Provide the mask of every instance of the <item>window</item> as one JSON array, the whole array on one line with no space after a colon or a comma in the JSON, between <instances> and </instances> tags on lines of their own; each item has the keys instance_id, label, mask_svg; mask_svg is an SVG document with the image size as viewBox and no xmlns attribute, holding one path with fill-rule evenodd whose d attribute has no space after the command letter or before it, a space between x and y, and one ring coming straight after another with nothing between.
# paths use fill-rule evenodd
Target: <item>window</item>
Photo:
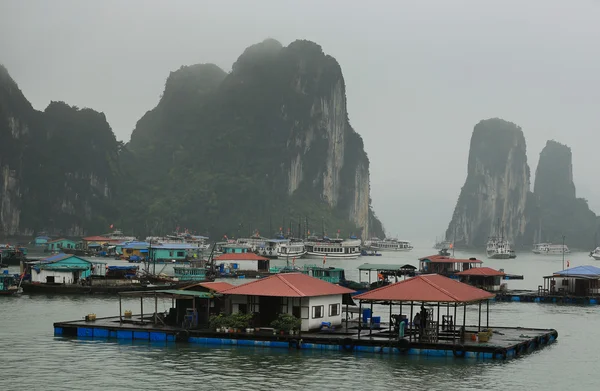
<instances>
[{"instance_id":1,"label":"window","mask_svg":"<svg viewBox=\"0 0 600 391\"><path fill-rule=\"evenodd\" d=\"M567 279L563 279L562 282L562 286L568 286L568 281Z\"/></svg>"},{"instance_id":2,"label":"window","mask_svg":"<svg viewBox=\"0 0 600 391\"><path fill-rule=\"evenodd\" d=\"M340 304L330 304L329 307L329 316L339 316L340 314Z\"/></svg>"},{"instance_id":3,"label":"window","mask_svg":"<svg viewBox=\"0 0 600 391\"><path fill-rule=\"evenodd\" d=\"M177 253L177 257L184 257L184 251L178 251Z\"/></svg>"},{"instance_id":4,"label":"window","mask_svg":"<svg viewBox=\"0 0 600 391\"><path fill-rule=\"evenodd\" d=\"M297 318L301 318L301 307L299 306L293 306L292 309L292 315Z\"/></svg>"},{"instance_id":5,"label":"window","mask_svg":"<svg viewBox=\"0 0 600 391\"><path fill-rule=\"evenodd\" d=\"M320 306L313 306L312 309L312 318L314 319L323 318L324 314L323 315L324 310L324 306L322 305Z\"/></svg>"},{"instance_id":6,"label":"window","mask_svg":"<svg viewBox=\"0 0 600 391\"><path fill-rule=\"evenodd\" d=\"M248 305L246 304L238 304L238 312L240 313L247 314L248 312Z\"/></svg>"}]
</instances>

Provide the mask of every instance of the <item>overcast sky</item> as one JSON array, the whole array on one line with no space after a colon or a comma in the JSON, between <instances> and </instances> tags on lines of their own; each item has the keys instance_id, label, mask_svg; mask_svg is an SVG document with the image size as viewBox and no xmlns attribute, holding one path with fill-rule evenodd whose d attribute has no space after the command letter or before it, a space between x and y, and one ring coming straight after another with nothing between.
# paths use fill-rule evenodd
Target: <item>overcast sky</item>
<instances>
[{"instance_id":1,"label":"overcast sky","mask_svg":"<svg viewBox=\"0 0 600 391\"><path fill-rule=\"evenodd\" d=\"M280 0L224 1L122 1L0 0L0 59L37 110L43 110L52 99L83 107L90 107L105 113L118 139L128 141L137 120L156 105L169 72L183 65L212 62L227 70L246 47L270 37L286 45L298 38L316 41L341 64L346 83L350 122L362 136L371 161L371 184L374 207L390 233L407 239L431 241L445 231L466 174L469 141L474 125L481 119L499 117L519 124L525 132L530 167L534 173L539 154L547 139L555 139L572 147L578 196L588 198L592 207L600 213L600 183L597 178L600 150L600 2L591 0L489 1L288 1Z\"/></svg>"}]
</instances>

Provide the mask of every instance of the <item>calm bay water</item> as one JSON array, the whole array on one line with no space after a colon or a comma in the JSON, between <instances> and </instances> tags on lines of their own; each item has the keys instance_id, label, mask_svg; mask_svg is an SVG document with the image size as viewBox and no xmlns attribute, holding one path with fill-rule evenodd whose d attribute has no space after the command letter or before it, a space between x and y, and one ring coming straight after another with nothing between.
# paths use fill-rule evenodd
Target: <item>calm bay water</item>
<instances>
[{"instance_id":1,"label":"calm bay water","mask_svg":"<svg viewBox=\"0 0 600 391\"><path fill-rule=\"evenodd\" d=\"M598 389L600 381L597 377L600 321L600 306L585 307L526 303L495 303L491 305L491 325L554 328L559 332L558 342L540 351L506 362L442 359L331 352L243 348L212 348L183 344L157 344L57 338L53 334L52 322L78 319L89 313L105 316L118 315L118 301L113 297L23 295L0 298L0 368L2 376L1 390L43 389L48 390L110 390L114 389L149 390L175 389L179 390L228 389L268 390L381 389L474 390L492 389L503 390L543 390L564 389L575 386L582 390ZM486 260L482 254L456 252L456 257L476 256L484 261L485 266L504 268L507 273L524 274L525 281L508 281L509 289L535 289L543 282L540 277L562 269L562 257L545 257L521 252L516 260ZM326 265L345 267L348 278L358 279L357 266L363 263L410 263L417 266L416 258L435 252L425 245L409 253L385 254L381 257L365 257L349 261L328 260ZM568 255L571 267L595 263L584 252ZM139 309L138 300L124 303L124 308ZM474 307L467 313L472 324L477 317ZM298 260L297 264L320 263L320 260ZM171 301L159 302L159 310L167 309Z\"/></svg>"}]
</instances>

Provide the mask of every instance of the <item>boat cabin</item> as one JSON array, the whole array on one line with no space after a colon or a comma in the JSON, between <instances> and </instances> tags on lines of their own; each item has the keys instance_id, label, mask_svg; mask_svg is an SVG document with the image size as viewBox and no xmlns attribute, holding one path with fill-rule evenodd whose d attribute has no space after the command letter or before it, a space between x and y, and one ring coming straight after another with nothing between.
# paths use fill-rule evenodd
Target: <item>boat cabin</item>
<instances>
[{"instance_id":1,"label":"boat cabin","mask_svg":"<svg viewBox=\"0 0 600 391\"><path fill-rule=\"evenodd\" d=\"M15 276L8 273L8 270L4 270L2 274L0 274L0 295L10 295L16 293L18 289L16 282Z\"/></svg>"},{"instance_id":2,"label":"boat cabin","mask_svg":"<svg viewBox=\"0 0 600 391\"><path fill-rule=\"evenodd\" d=\"M358 266L359 274L359 283L368 282L369 286L373 283L377 283L377 285L387 284L393 282L398 282L399 277L411 277L415 276L417 267L409 264L402 265L384 264L376 264L366 263ZM376 275L372 275L374 271Z\"/></svg>"},{"instance_id":3,"label":"boat cabin","mask_svg":"<svg viewBox=\"0 0 600 391\"><path fill-rule=\"evenodd\" d=\"M218 267L222 274L226 274L241 271L269 272L270 261L269 258L264 257L251 252L245 253L227 253L214 257L214 264Z\"/></svg>"},{"instance_id":4,"label":"boat cabin","mask_svg":"<svg viewBox=\"0 0 600 391\"><path fill-rule=\"evenodd\" d=\"M429 274L433 273L445 276L454 276L456 273L468 270L472 268L479 267L483 262L475 258L463 259L452 258L448 256L436 255L425 257L419 259L419 272L425 274Z\"/></svg>"},{"instance_id":5,"label":"boat cabin","mask_svg":"<svg viewBox=\"0 0 600 391\"><path fill-rule=\"evenodd\" d=\"M544 293L552 295L592 296L596 296L600 295L600 268L595 266L588 265L586 266L579 266L553 273L553 275L544 277L544 283L543 287L539 287Z\"/></svg>"},{"instance_id":6,"label":"boat cabin","mask_svg":"<svg viewBox=\"0 0 600 391\"><path fill-rule=\"evenodd\" d=\"M506 289L506 284L502 283L506 273L487 267L475 267L454 274L458 277L459 281L490 292L495 292Z\"/></svg>"},{"instance_id":7,"label":"boat cabin","mask_svg":"<svg viewBox=\"0 0 600 391\"><path fill-rule=\"evenodd\" d=\"M314 265L303 265L302 273L310 276L330 283L337 284L345 280L345 272L343 268L329 267L322 267L312 264Z\"/></svg>"},{"instance_id":8,"label":"boat cabin","mask_svg":"<svg viewBox=\"0 0 600 391\"><path fill-rule=\"evenodd\" d=\"M150 259L155 260L160 262L165 261L177 261L181 262L199 258L202 252L202 248L198 244L190 243L164 243L162 244L154 245L148 250L151 252Z\"/></svg>"},{"instance_id":9,"label":"boat cabin","mask_svg":"<svg viewBox=\"0 0 600 391\"><path fill-rule=\"evenodd\" d=\"M32 283L47 283L70 284L76 284L93 277L104 277L106 272L106 263L96 261L92 262L74 255L61 253L35 262L28 263L31 271L31 279Z\"/></svg>"},{"instance_id":10,"label":"boat cabin","mask_svg":"<svg viewBox=\"0 0 600 391\"><path fill-rule=\"evenodd\" d=\"M37 247L45 247L47 243L47 242L51 240L51 238L47 236L36 236L34 240L34 246Z\"/></svg>"}]
</instances>

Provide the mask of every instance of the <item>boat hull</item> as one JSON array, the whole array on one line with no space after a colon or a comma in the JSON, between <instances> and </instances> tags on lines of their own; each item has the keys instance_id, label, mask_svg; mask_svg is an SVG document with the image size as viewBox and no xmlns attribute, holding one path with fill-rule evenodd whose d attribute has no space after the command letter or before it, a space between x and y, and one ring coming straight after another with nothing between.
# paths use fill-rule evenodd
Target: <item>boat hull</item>
<instances>
[{"instance_id":1,"label":"boat hull","mask_svg":"<svg viewBox=\"0 0 600 391\"><path fill-rule=\"evenodd\" d=\"M281 254L277 256L277 259L286 260L292 259L295 258L301 258L305 256L306 255L306 251L302 251L304 252L301 252L286 254L281 255Z\"/></svg>"},{"instance_id":2,"label":"boat hull","mask_svg":"<svg viewBox=\"0 0 600 391\"><path fill-rule=\"evenodd\" d=\"M503 254L495 253L493 254L487 254L488 258L493 259L510 259L510 254Z\"/></svg>"},{"instance_id":3,"label":"boat hull","mask_svg":"<svg viewBox=\"0 0 600 391\"><path fill-rule=\"evenodd\" d=\"M592 254L591 257L595 260L600 260L600 254Z\"/></svg>"},{"instance_id":4,"label":"boat hull","mask_svg":"<svg viewBox=\"0 0 600 391\"><path fill-rule=\"evenodd\" d=\"M321 253L307 252L304 257L306 258L313 259L322 259L325 257L329 259L355 259L359 257L361 253L352 253L348 254L336 253Z\"/></svg>"}]
</instances>

